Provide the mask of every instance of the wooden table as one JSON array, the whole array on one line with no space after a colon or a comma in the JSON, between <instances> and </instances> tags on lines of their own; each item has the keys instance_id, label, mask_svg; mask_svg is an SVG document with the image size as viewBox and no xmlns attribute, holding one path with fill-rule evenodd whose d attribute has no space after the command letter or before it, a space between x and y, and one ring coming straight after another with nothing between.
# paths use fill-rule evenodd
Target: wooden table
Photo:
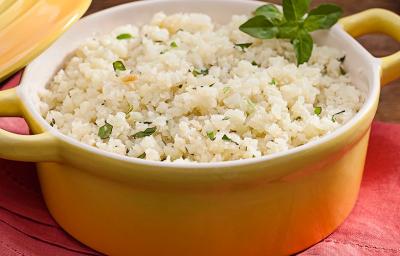
<instances>
[{"instance_id":1,"label":"wooden table","mask_svg":"<svg viewBox=\"0 0 400 256\"><path fill-rule=\"evenodd\" d=\"M388 86L385 86L382 91L379 108L376 116L376 120L400 123L400 80L392 83ZM400 14L400 1L396 0L361 0L357 1L345 0L330 0L324 1L318 0L314 0L312 5L329 2L335 3L343 7L346 15L359 12L366 9L373 8L384 8ZM358 39L372 54L378 57L385 56L400 50L400 44L394 40L384 35L367 35L359 38ZM116 5L128 2L132 2L132 0L94 0L88 12L88 14ZM270 2L281 3L281 0L270 0ZM191 2L196 0L187 0Z\"/></svg>"}]
</instances>

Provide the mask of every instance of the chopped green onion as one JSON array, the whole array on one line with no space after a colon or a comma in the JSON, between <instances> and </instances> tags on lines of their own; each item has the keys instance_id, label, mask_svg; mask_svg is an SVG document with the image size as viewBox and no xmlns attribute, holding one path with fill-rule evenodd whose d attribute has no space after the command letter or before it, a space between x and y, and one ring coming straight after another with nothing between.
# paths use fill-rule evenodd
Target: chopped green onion
<instances>
[{"instance_id":1,"label":"chopped green onion","mask_svg":"<svg viewBox=\"0 0 400 256\"><path fill-rule=\"evenodd\" d=\"M341 65L340 67L340 71L341 75L346 75L347 72L346 71Z\"/></svg>"},{"instance_id":2,"label":"chopped green onion","mask_svg":"<svg viewBox=\"0 0 400 256\"><path fill-rule=\"evenodd\" d=\"M209 69L205 68L207 69L194 69L192 72L195 77L200 76L198 75L202 75L205 76L209 74Z\"/></svg>"},{"instance_id":3,"label":"chopped green onion","mask_svg":"<svg viewBox=\"0 0 400 256\"><path fill-rule=\"evenodd\" d=\"M236 144L236 145L240 145L239 144L231 139L225 134L224 134L222 138L222 140L229 142L232 142Z\"/></svg>"},{"instance_id":4,"label":"chopped green onion","mask_svg":"<svg viewBox=\"0 0 400 256\"><path fill-rule=\"evenodd\" d=\"M322 107L321 107L317 106L319 107L314 107L314 113L319 116L320 115L322 111Z\"/></svg>"},{"instance_id":5,"label":"chopped green onion","mask_svg":"<svg viewBox=\"0 0 400 256\"><path fill-rule=\"evenodd\" d=\"M119 35L116 37L118 40L124 40L133 38L134 37L130 34L128 33L124 33Z\"/></svg>"},{"instance_id":6,"label":"chopped green onion","mask_svg":"<svg viewBox=\"0 0 400 256\"><path fill-rule=\"evenodd\" d=\"M170 46L173 48L177 48L178 46L176 42L174 41L172 42L171 42Z\"/></svg>"},{"instance_id":7,"label":"chopped green onion","mask_svg":"<svg viewBox=\"0 0 400 256\"><path fill-rule=\"evenodd\" d=\"M133 105L129 104L129 106L127 112L125 113L127 117L131 112L132 112L134 108L133 109Z\"/></svg>"},{"instance_id":8,"label":"chopped green onion","mask_svg":"<svg viewBox=\"0 0 400 256\"><path fill-rule=\"evenodd\" d=\"M231 88L229 87L224 87L223 89L223 93L225 93L225 94L229 92Z\"/></svg>"},{"instance_id":9,"label":"chopped green onion","mask_svg":"<svg viewBox=\"0 0 400 256\"><path fill-rule=\"evenodd\" d=\"M340 114L345 113L345 110L341 111L337 113L336 112L333 116L332 114L332 119L331 117L332 122L336 122L336 116Z\"/></svg>"},{"instance_id":10,"label":"chopped green onion","mask_svg":"<svg viewBox=\"0 0 400 256\"><path fill-rule=\"evenodd\" d=\"M50 127L51 125L53 127L56 123L55 119L53 117L50 123Z\"/></svg>"},{"instance_id":11,"label":"chopped green onion","mask_svg":"<svg viewBox=\"0 0 400 256\"><path fill-rule=\"evenodd\" d=\"M125 71L126 69L126 68L122 61L116 61L114 62L113 63L113 67L115 72L120 71Z\"/></svg>"},{"instance_id":12,"label":"chopped green onion","mask_svg":"<svg viewBox=\"0 0 400 256\"><path fill-rule=\"evenodd\" d=\"M137 157L137 158L141 159L145 159L146 155L145 151L144 153Z\"/></svg>"},{"instance_id":13,"label":"chopped green onion","mask_svg":"<svg viewBox=\"0 0 400 256\"><path fill-rule=\"evenodd\" d=\"M236 47L240 47L240 48L244 53L245 49L246 49L250 47L253 43L243 43L239 44L235 44Z\"/></svg>"},{"instance_id":14,"label":"chopped green onion","mask_svg":"<svg viewBox=\"0 0 400 256\"><path fill-rule=\"evenodd\" d=\"M106 122L105 121L105 125L103 125L103 126L99 128L98 135L101 139L108 139L110 136L112 132L113 128L113 126L112 125Z\"/></svg>"},{"instance_id":15,"label":"chopped green onion","mask_svg":"<svg viewBox=\"0 0 400 256\"><path fill-rule=\"evenodd\" d=\"M139 138L143 138L151 135L155 132L157 128L155 127L151 127L153 128L148 128L145 130L137 133L132 136L136 139Z\"/></svg>"},{"instance_id":16,"label":"chopped green onion","mask_svg":"<svg viewBox=\"0 0 400 256\"><path fill-rule=\"evenodd\" d=\"M216 139L214 131L210 131L212 132L207 132L207 135L210 140L214 141Z\"/></svg>"},{"instance_id":17,"label":"chopped green onion","mask_svg":"<svg viewBox=\"0 0 400 256\"><path fill-rule=\"evenodd\" d=\"M269 84L272 85L276 85L277 83L274 77Z\"/></svg>"}]
</instances>

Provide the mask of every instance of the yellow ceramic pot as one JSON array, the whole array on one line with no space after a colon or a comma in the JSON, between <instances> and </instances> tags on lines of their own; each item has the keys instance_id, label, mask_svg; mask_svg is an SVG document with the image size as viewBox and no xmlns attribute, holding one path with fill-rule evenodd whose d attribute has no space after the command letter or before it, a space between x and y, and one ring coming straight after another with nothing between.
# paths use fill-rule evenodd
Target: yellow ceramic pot
<instances>
[{"instance_id":1,"label":"yellow ceramic pot","mask_svg":"<svg viewBox=\"0 0 400 256\"><path fill-rule=\"evenodd\" d=\"M241 0L160 1L156 0L133 3L110 9L82 19L44 53L27 67L20 86L0 93L0 115L5 116L24 116L35 135L30 136L14 135L0 129L0 157L8 159L37 162L38 172L44 198L52 215L65 230L80 241L101 252L112 255L158 256L162 255L221 256L243 255L247 256L288 255L304 249L321 240L337 228L349 214L355 204L362 177L371 123L376 111L379 97L381 80L385 83L399 77L400 53L381 59L374 58L351 37L371 32L384 32L400 41L400 17L389 11L374 9L345 18L329 31L321 31L313 35L317 43L334 46L346 52L346 67L355 79L356 84L365 90L368 95L364 106L352 120L334 132L318 140L288 151L254 159L215 163L167 163L128 158L90 147L63 135L46 123L38 112L38 90L44 87L67 55L86 37L97 31L106 32L119 25L147 21L154 12L200 11L209 14L219 22L227 22L233 13L251 13L261 2Z\"/></svg>"}]
</instances>

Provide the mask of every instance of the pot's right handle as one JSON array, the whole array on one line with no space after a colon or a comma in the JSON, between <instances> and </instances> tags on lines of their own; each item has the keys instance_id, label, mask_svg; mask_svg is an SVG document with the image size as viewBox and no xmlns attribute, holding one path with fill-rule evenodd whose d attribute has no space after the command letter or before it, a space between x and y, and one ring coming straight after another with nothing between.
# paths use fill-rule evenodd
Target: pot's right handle
<instances>
[{"instance_id":1,"label":"pot's right handle","mask_svg":"<svg viewBox=\"0 0 400 256\"><path fill-rule=\"evenodd\" d=\"M388 10L376 8L377 9L371 9L346 17L341 19L339 22L342 26L344 30L354 37L355 37L370 33L383 33L392 37L400 42L400 16ZM382 64L381 84L384 85L400 77L400 50L398 52L386 57L381 58Z\"/></svg>"}]
</instances>

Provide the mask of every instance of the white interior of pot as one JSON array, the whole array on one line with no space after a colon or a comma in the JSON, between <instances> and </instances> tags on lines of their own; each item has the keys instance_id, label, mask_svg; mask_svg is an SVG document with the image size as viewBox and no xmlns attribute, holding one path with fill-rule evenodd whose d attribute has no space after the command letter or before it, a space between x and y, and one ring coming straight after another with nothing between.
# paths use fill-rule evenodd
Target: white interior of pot
<instances>
[{"instance_id":1,"label":"white interior of pot","mask_svg":"<svg viewBox=\"0 0 400 256\"><path fill-rule=\"evenodd\" d=\"M262 2L243 0L204 0L192 1L178 0L172 1L157 0L153 1L145 1L122 5L87 17L77 23L59 39L47 50L36 59L26 68L19 92L25 103L32 111L33 115L43 127L52 128L41 117L37 107L39 100L36 92L46 86L53 76L61 67L66 57L70 54L88 37L96 33L106 33L118 26L131 23L138 25L148 23L153 15L161 10L166 13L187 12L200 12L210 15L214 21L220 24L227 23L234 14L249 14L258 6L266 2ZM332 30L314 32L315 42L319 45L326 45L341 49L345 52L346 56L345 68L351 75L355 84L361 89L369 94L362 109L355 118L362 116L373 103L374 98L379 94L379 68L380 62L370 54L350 36L341 29L340 25L336 25Z\"/></svg>"}]
</instances>

